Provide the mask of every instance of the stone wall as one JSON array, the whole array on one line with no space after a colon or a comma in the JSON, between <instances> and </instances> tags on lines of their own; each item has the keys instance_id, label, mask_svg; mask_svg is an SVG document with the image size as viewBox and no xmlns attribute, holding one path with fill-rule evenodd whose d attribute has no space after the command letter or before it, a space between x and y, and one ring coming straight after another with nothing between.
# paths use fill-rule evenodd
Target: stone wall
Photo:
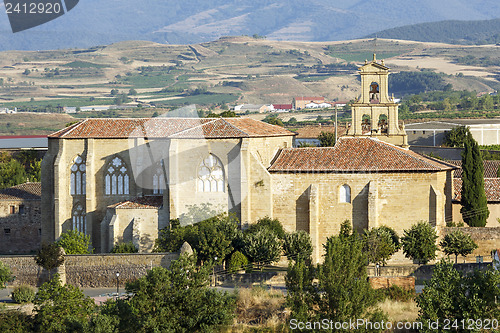
<instances>
[{"instance_id":1,"label":"stone wall","mask_svg":"<svg viewBox=\"0 0 500 333\"><path fill-rule=\"evenodd\" d=\"M496 202L488 202L487 206L490 213L488 217L486 227L491 228L500 227L500 223L497 220L497 218L500 218L500 203ZM460 202L454 201L452 207L453 205L453 212L452 217L453 217L452 221L458 223L463 222L463 218L460 210L462 206ZM468 224L463 223L466 225Z\"/></svg>"},{"instance_id":2,"label":"stone wall","mask_svg":"<svg viewBox=\"0 0 500 333\"><path fill-rule=\"evenodd\" d=\"M273 188L273 217L281 221L286 231L303 230L311 234L314 249L321 249L328 236L338 234L341 223L345 220L350 220L355 230L361 233L366 229L383 225L391 227L400 235L418 221L428 221L433 225L443 225L447 215L451 213L451 191L447 182L447 172L394 173L282 173L271 173ZM340 199L339 190L344 184L351 188L351 202L344 202ZM317 261L321 258L316 254L314 259Z\"/></svg>"},{"instance_id":3,"label":"stone wall","mask_svg":"<svg viewBox=\"0 0 500 333\"><path fill-rule=\"evenodd\" d=\"M0 200L0 254L26 254L35 253L40 246L41 234L41 223L40 200Z\"/></svg>"},{"instance_id":4,"label":"stone wall","mask_svg":"<svg viewBox=\"0 0 500 333\"><path fill-rule=\"evenodd\" d=\"M432 276L433 269L435 265L403 265L399 266L391 266L379 267L379 272L378 276L383 277L403 277L410 276L414 277L418 280L429 280ZM463 273L469 273L475 270L483 270L488 269L491 265L491 257L485 259L485 263L473 263L455 264L454 268ZM372 277L377 276L376 272L376 268L373 266L369 266L367 269L368 276Z\"/></svg>"},{"instance_id":5,"label":"stone wall","mask_svg":"<svg viewBox=\"0 0 500 333\"><path fill-rule=\"evenodd\" d=\"M67 255L65 258L66 280L69 284L82 288L115 287L117 283L116 272L120 273L119 278L119 283L121 287L127 282L132 281L146 274L147 270L159 266L168 268L173 260L178 258L178 253L156 253L154 254L113 254L79 255ZM39 286L45 278L45 272L34 262L34 256L0 256L0 261L10 267L16 277L14 284L17 285L26 284L35 286Z\"/></svg>"},{"instance_id":6,"label":"stone wall","mask_svg":"<svg viewBox=\"0 0 500 333\"><path fill-rule=\"evenodd\" d=\"M371 285L374 289L388 288L394 285L404 289L408 289L415 290L415 277L411 276L407 277L383 277L379 276L377 277L369 277L369 281Z\"/></svg>"},{"instance_id":7,"label":"stone wall","mask_svg":"<svg viewBox=\"0 0 500 333\"><path fill-rule=\"evenodd\" d=\"M470 235L471 237L476 243L478 247L474 252L466 257L466 261L472 262L476 262L476 256L483 256L485 261L491 261L491 252L492 250L500 248L500 227L471 227L453 228L447 227L443 229L442 235L443 236L457 229L461 230L465 233ZM460 262L464 260L460 255L458 259Z\"/></svg>"}]
</instances>

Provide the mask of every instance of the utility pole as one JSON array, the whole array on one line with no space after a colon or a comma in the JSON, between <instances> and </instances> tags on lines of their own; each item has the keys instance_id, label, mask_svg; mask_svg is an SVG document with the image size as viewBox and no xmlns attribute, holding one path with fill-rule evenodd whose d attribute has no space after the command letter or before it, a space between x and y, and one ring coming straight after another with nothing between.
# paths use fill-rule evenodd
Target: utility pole
<instances>
[{"instance_id":1,"label":"utility pole","mask_svg":"<svg viewBox=\"0 0 500 333\"><path fill-rule=\"evenodd\" d=\"M335 143L336 143L338 135L338 129L337 114L337 110L338 106L336 102L335 107Z\"/></svg>"}]
</instances>

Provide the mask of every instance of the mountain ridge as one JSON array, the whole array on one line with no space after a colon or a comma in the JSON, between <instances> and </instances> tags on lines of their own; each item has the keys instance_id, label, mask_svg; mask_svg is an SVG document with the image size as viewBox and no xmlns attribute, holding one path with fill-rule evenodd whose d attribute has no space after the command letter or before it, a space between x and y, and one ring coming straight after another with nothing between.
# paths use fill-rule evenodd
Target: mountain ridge
<instances>
[{"instance_id":1,"label":"mountain ridge","mask_svg":"<svg viewBox=\"0 0 500 333\"><path fill-rule=\"evenodd\" d=\"M408 24L455 19L462 20L486 20L500 17L500 4L492 0L486 0L480 5L464 0L448 0L444 1L422 0L418 2L407 0L381 0L375 3L367 0L339 1L323 0L306 1L302 0L256 0L250 3L242 0L214 0L209 3L196 0L172 3L149 0L134 1L130 0L111 0L105 1L87 0L81 2L71 11L59 18L41 26L15 34L10 31L6 14L4 20L0 20L0 50L42 50L80 47L89 47L127 40L147 40L167 44L191 44L211 41L225 35L260 35L275 40L318 41L329 41L353 39L384 30Z\"/></svg>"},{"instance_id":2,"label":"mountain ridge","mask_svg":"<svg viewBox=\"0 0 500 333\"><path fill-rule=\"evenodd\" d=\"M450 20L410 25L385 30L366 36L366 38L378 37L382 38L406 40L426 42L438 42L454 44L495 44L500 43L500 19L494 19L490 20L464 21Z\"/></svg>"}]
</instances>

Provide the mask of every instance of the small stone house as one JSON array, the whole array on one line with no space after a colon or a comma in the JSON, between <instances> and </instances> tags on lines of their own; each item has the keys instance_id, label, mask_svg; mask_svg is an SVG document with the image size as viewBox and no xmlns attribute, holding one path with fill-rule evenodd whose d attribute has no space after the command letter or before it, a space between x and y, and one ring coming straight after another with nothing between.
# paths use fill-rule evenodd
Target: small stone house
<instances>
[{"instance_id":1,"label":"small stone house","mask_svg":"<svg viewBox=\"0 0 500 333\"><path fill-rule=\"evenodd\" d=\"M41 185L38 181L37 183L27 183L0 190L0 254L30 254L35 252L40 248L41 234Z\"/></svg>"}]
</instances>

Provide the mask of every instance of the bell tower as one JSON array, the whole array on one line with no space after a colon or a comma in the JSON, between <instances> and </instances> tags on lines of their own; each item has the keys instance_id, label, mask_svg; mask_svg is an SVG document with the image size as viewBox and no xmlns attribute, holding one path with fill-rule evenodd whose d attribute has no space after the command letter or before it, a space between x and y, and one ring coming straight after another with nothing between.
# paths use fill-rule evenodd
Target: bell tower
<instances>
[{"instance_id":1,"label":"bell tower","mask_svg":"<svg viewBox=\"0 0 500 333\"><path fill-rule=\"evenodd\" d=\"M359 68L359 73L361 77L361 94L360 98L351 104L352 110L352 124L348 131L348 135L353 136L367 136L376 137L383 141L402 147L408 147L406 132L404 130L404 125L400 128L398 117L398 104L394 102L394 97L389 97L388 88L388 82L389 68L384 65L384 61L378 62L374 53L372 62L365 61L365 64Z\"/></svg>"}]
</instances>

